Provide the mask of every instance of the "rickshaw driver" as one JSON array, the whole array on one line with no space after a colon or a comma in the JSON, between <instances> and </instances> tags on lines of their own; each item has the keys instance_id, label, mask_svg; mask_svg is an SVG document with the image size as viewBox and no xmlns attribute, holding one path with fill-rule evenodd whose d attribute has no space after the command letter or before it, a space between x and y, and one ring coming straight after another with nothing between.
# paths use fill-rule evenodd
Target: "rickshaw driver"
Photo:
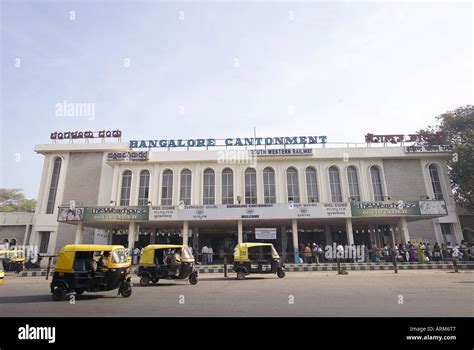
<instances>
[{"instance_id":1,"label":"rickshaw driver","mask_svg":"<svg viewBox=\"0 0 474 350\"><path fill-rule=\"evenodd\" d=\"M176 274L181 263L181 256L178 250L177 249L173 249L169 251L168 259L169 269L169 273L171 274Z\"/></svg>"},{"instance_id":2,"label":"rickshaw driver","mask_svg":"<svg viewBox=\"0 0 474 350\"><path fill-rule=\"evenodd\" d=\"M107 272L108 270L108 263L110 255L110 252L106 251L101 255L101 256L98 262L98 267L97 271L100 272Z\"/></svg>"}]
</instances>

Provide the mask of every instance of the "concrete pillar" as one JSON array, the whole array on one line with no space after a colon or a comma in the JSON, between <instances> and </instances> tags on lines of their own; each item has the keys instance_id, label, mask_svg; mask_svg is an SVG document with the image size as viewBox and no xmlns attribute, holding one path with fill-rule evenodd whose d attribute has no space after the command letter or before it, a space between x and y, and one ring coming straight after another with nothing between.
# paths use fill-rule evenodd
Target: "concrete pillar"
<instances>
[{"instance_id":1,"label":"concrete pillar","mask_svg":"<svg viewBox=\"0 0 474 350\"><path fill-rule=\"evenodd\" d=\"M47 254L53 255L57 253L62 247L56 247L57 238L58 234L59 227L58 226L57 231L50 231L50 236L47 250ZM41 242L42 241L38 242L41 243Z\"/></svg>"},{"instance_id":2,"label":"concrete pillar","mask_svg":"<svg viewBox=\"0 0 474 350\"><path fill-rule=\"evenodd\" d=\"M137 226L135 222L131 222L129 223L128 236L128 247L131 253L133 250L137 233Z\"/></svg>"},{"instance_id":3,"label":"concrete pillar","mask_svg":"<svg viewBox=\"0 0 474 350\"><path fill-rule=\"evenodd\" d=\"M401 234L402 241L405 245L410 239L409 233L406 217L400 217L399 222L399 227Z\"/></svg>"},{"instance_id":4,"label":"concrete pillar","mask_svg":"<svg viewBox=\"0 0 474 350\"><path fill-rule=\"evenodd\" d=\"M325 225L325 233L326 245L332 245L331 229L330 225Z\"/></svg>"},{"instance_id":5,"label":"concrete pillar","mask_svg":"<svg viewBox=\"0 0 474 350\"><path fill-rule=\"evenodd\" d=\"M298 237L297 219L292 219L292 231L293 243L294 259L295 263L299 263L299 256Z\"/></svg>"},{"instance_id":6,"label":"concrete pillar","mask_svg":"<svg viewBox=\"0 0 474 350\"><path fill-rule=\"evenodd\" d=\"M456 222L452 224L453 234L454 240L457 242L452 242L453 246L455 245L453 244L460 244L463 239L464 241L464 238L461 226L459 222Z\"/></svg>"},{"instance_id":7,"label":"concrete pillar","mask_svg":"<svg viewBox=\"0 0 474 350\"><path fill-rule=\"evenodd\" d=\"M350 245L354 244L353 230L352 223L352 219L350 218L346 218L345 220L345 224L347 239L347 244Z\"/></svg>"},{"instance_id":8,"label":"concrete pillar","mask_svg":"<svg viewBox=\"0 0 474 350\"><path fill-rule=\"evenodd\" d=\"M244 243L243 242L243 227L242 220L238 220L238 244Z\"/></svg>"},{"instance_id":9,"label":"concrete pillar","mask_svg":"<svg viewBox=\"0 0 474 350\"><path fill-rule=\"evenodd\" d=\"M156 236L156 234L155 229L153 229L150 234L151 234L150 239L150 245L155 244Z\"/></svg>"},{"instance_id":10,"label":"concrete pillar","mask_svg":"<svg viewBox=\"0 0 474 350\"><path fill-rule=\"evenodd\" d=\"M390 225L389 229L391 233L392 242L392 246L395 246L397 243L395 236L395 227L394 229L393 225Z\"/></svg>"},{"instance_id":11,"label":"concrete pillar","mask_svg":"<svg viewBox=\"0 0 474 350\"><path fill-rule=\"evenodd\" d=\"M195 254L198 254L199 252L199 228L193 228L193 250Z\"/></svg>"},{"instance_id":12,"label":"concrete pillar","mask_svg":"<svg viewBox=\"0 0 474 350\"><path fill-rule=\"evenodd\" d=\"M82 222L80 223L78 223L77 227L76 225L75 240L75 244L81 244L83 241L83 235L84 231L83 224Z\"/></svg>"},{"instance_id":13,"label":"concrete pillar","mask_svg":"<svg viewBox=\"0 0 474 350\"><path fill-rule=\"evenodd\" d=\"M182 244L184 245L188 245L189 227L189 222L187 221L183 221L182 238Z\"/></svg>"},{"instance_id":14,"label":"concrete pillar","mask_svg":"<svg viewBox=\"0 0 474 350\"><path fill-rule=\"evenodd\" d=\"M369 234L370 238L369 247L372 247L372 242L373 242L377 243L376 238L376 236L374 230L374 225L368 225Z\"/></svg>"},{"instance_id":15,"label":"concrete pillar","mask_svg":"<svg viewBox=\"0 0 474 350\"><path fill-rule=\"evenodd\" d=\"M285 262L287 257L286 248L287 250L287 239L286 226L281 226L280 230L281 238L281 245L282 257L282 261Z\"/></svg>"},{"instance_id":16,"label":"concrete pillar","mask_svg":"<svg viewBox=\"0 0 474 350\"><path fill-rule=\"evenodd\" d=\"M28 224L27 223L24 235L22 244L23 246L28 245L29 238L29 234L32 226Z\"/></svg>"},{"instance_id":17,"label":"concrete pillar","mask_svg":"<svg viewBox=\"0 0 474 350\"><path fill-rule=\"evenodd\" d=\"M38 231L34 230L33 232L33 229L30 235L28 244L31 246L35 246L39 248L39 244L37 243L39 234Z\"/></svg>"}]
</instances>

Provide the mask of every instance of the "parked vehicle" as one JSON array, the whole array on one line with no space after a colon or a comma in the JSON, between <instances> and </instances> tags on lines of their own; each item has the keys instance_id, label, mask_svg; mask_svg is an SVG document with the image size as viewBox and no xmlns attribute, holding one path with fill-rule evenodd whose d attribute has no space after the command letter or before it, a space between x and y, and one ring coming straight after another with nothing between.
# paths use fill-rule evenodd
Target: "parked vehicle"
<instances>
[{"instance_id":1,"label":"parked vehicle","mask_svg":"<svg viewBox=\"0 0 474 350\"><path fill-rule=\"evenodd\" d=\"M72 293L81 294L85 292L95 292L108 291L118 289L118 293L125 297L129 297L132 293L132 288L131 279L129 275L131 262L123 246L117 245L84 245L79 244L64 246L59 253L50 288L53 300L58 301L64 299L67 293Z\"/></svg>"}]
</instances>

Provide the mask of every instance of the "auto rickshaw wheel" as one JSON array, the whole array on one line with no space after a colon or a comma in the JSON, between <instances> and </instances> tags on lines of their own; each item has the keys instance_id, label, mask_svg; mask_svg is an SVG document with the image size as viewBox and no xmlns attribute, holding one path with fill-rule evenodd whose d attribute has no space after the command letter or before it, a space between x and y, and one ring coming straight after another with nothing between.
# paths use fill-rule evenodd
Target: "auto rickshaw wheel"
<instances>
[{"instance_id":1,"label":"auto rickshaw wheel","mask_svg":"<svg viewBox=\"0 0 474 350\"><path fill-rule=\"evenodd\" d=\"M150 278L147 276L145 275L140 278L140 285L143 286L148 286L150 282Z\"/></svg>"},{"instance_id":2,"label":"auto rickshaw wheel","mask_svg":"<svg viewBox=\"0 0 474 350\"><path fill-rule=\"evenodd\" d=\"M123 282L120 288L120 295L121 293L122 297L127 298L131 296L132 292L132 287L130 283L128 282Z\"/></svg>"},{"instance_id":3,"label":"auto rickshaw wheel","mask_svg":"<svg viewBox=\"0 0 474 350\"><path fill-rule=\"evenodd\" d=\"M60 301L65 299L66 293L66 289L62 287L55 287L52 293L52 297L54 301Z\"/></svg>"},{"instance_id":4,"label":"auto rickshaw wheel","mask_svg":"<svg viewBox=\"0 0 474 350\"><path fill-rule=\"evenodd\" d=\"M159 282L159 278L154 278L151 280L153 284L157 284Z\"/></svg>"},{"instance_id":5,"label":"auto rickshaw wheel","mask_svg":"<svg viewBox=\"0 0 474 350\"><path fill-rule=\"evenodd\" d=\"M246 275L244 271L238 271L237 274L237 278L238 280L242 280L245 279Z\"/></svg>"},{"instance_id":6,"label":"auto rickshaw wheel","mask_svg":"<svg viewBox=\"0 0 474 350\"><path fill-rule=\"evenodd\" d=\"M197 276L196 275L192 275L189 277L189 281L191 285L196 285L198 282Z\"/></svg>"},{"instance_id":7,"label":"auto rickshaw wheel","mask_svg":"<svg viewBox=\"0 0 474 350\"><path fill-rule=\"evenodd\" d=\"M284 278L286 274L284 270L281 268L280 267L277 271L277 276L280 278Z\"/></svg>"}]
</instances>

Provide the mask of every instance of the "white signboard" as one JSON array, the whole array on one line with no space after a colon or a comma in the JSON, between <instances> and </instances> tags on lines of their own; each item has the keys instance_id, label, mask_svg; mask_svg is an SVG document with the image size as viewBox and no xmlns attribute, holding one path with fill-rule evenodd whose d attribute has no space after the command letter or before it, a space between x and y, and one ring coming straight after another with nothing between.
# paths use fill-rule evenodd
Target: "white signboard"
<instances>
[{"instance_id":1,"label":"white signboard","mask_svg":"<svg viewBox=\"0 0 474 350\"><path fill-rule=\"evenodd\" d=\"M203 220L247 220L270 219L292 219L315 218L350 217L350 208L347 203L313 203L303 204L284 203L280 204L240 204L218 205L189 205L181 207L177 206L157 206L151 208L149 219L151 221L186 220L192 221Z\"/></svg>"},{"instance_id":2,"label":"white signboard","mask_svg":"<svg viewBox=\"0 0 474 350\"><path fill-rule=\"evenodd\" d=\"M249 152L251 156L312 156L313 154L313 149L309 148L292 148L290 149L280 148L278 149L262 149L250 150Z\"/></svg>"},{"instance_id":3,"label":"white signboard","mask_svg":"<svg viewBox=\"0 0 474 350\"><path fill-rule=\"evenodd\" d=\"M452 152L453 150L453 146L451 145L436 145L434 146L430 145L426 145L422 146L422 145L418 146L412 145L414 146L409 146L405 147L405 152L408 153L433 153L448 152Z\"/></svg>"},{"instance_id":4,"label":"white signboard","mask_svg":"<svg viewBox=\"0 0 474 350\"><path fill-rule=\"evenodd\" d=\"M271 240L276 239L276 235L277 231L276 228L255 228L255 238L258 239L266 239Z\"/></svg>"},{"instance_id":5,"label":"white signboard","mask_svg":"<svg viewBox=\"0 0 474 350\"><path fill-rule=\"evenodd\" d=\"M322 206L322 216L325 217L341 217L343 218L352 216L351 215L351 210L349 204L344 202L339 202L341 203L323 203Z\"/></svg>"},{"instance_id":6,"label":"white signboard","mask_svg":"<svg viewBox=\"0 0 474 350\"><path fill-rule=\"evenodd\" d=\"M178 220L178 216L177 207L173 206L153 206L155 207L151 207L151 209L149 212L149 220L152 221L159 221Z\"/></svg>"}]
</instances>

